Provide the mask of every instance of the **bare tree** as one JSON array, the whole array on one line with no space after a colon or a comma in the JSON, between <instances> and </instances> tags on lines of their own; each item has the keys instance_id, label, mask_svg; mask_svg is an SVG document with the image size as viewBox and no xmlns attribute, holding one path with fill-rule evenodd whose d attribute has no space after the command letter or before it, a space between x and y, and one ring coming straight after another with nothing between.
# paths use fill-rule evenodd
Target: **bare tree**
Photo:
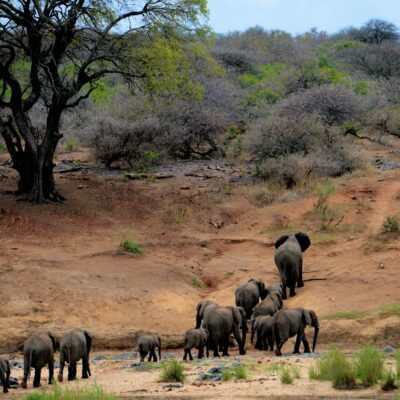
<instances>
[{"instance_id":1,"label":"bare tree","mask_svg":"<svg viewBox=\"0 0 400 400\"><path fill-rule=\"evenodd\" d=\"M27 194L30 201L39 203L46 200L59 201L63 199L55 187L53 171L54 166L53 159L56 148L61 136L59 128L63 112L80 104L82 100L87 99L103 77L112 74L121 76L126 82L132 84L146 78L148 71L147 59L142 55L146 49L145 36L155 32L170 34L176 30L181 34L201 28L207 13L205 0L140 0L129 2L118 0L0 0L0 130L12 159L14 168L19 172L18 192ZM44 129L40 129L32 123L29 112L39 101L45 105L46 121Z\"/></svg>"},{"instance_id":2,"label":"bare tree","mask_svg":"<svg viewBox=\"0 0 400 400\"><path fill-rule=\"evenodd\" d=\"M393 41L399 39L399 33L397 27L392 23L379 19L371 19L364 25L361 28L356 36L358 40L371 44L376 44L378 45L387 40Z\"/></svg>"}]
</instances>

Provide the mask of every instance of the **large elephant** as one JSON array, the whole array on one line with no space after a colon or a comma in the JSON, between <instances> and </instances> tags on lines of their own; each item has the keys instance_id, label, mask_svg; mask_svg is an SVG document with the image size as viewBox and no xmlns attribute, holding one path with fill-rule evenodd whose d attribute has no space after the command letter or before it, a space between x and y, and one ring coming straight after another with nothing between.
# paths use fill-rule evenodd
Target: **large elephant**
<instances>
[{"instance_id":1,"label":"large elephant","mask_svg":"<svg viewBox=\"0 0 400 400\"><path fill-rule=\"evenodd\" d=\"M0 380L3 387L3 393L8 393L9 384L10 370L10 366L9 361L4 359L0 358Z\"/></svg>"},{"instance_id":2,"label":"large elephant","mask_svg":"<svg viewBox=\"0 0 400 400\"><path fill-rule=\"evenodd\" d=\"M197 329L191 329L186 332L184 336L184 355L183 360L186 361L188 355L191 361L193 358L191 353L191 349L194 348L198 349L198 359L204 358L204 347L206 347L206 353L209 358L209 353L208 342L209 334L207 330L202 328Z\"/></svg>"},{"instance_id":3,"label":"large elephant","mask_svg":"<svg viewBox=\"0 0 400 400\"><path fill-rule=\"evenodd\" d=\"M201 301L197 304L196 309L196 321L195 328L198 329L202 326L201 325L202 321L206 314L215 308L220 307L219 305L209 300L205 300L207 301Z\"/></svg>"},{"instance_id":4,"label":"large elephant","mask_svg":"<svg viewBox=\"0 0 400 400\"><path fill-rule=\"evenodd\" d=\"M268 285L265 289L266 295L274 293L278 293L282 298L283 296L283 286L281 281L280 283L276 283Z\"/></svg>"},{"instance_id":5,"label":"large elephant","mask_svg":"<svg viewBox=\"0 0 400 400\"><path fill-rule=\"evenodd\" d=\"M280 293L276 292L272 292L261 302L256 305L253 312L253 318L264 315L264 316L268 315L272 316L282 308L282 297Z\"/></svg>"},{"instance_id":6,"label":"large elephant","mask_svg":"<svg viewBox=\"0 0 400 400\"><path fill-rule=\"evenodd\" d=\"M246 354L245 345L247 329L246 318L246 311L241 307L217 307L212 309L211 312L206 313L203 322L203 327L209 331L209 348L214 350L214 356L219 358L218 346L222 345L223 356L229 356L228 352L229 340L230 335L232 332L239 346L239 351L241 355ZM242 329L242 338L240 334L240 329Z\"/></svg>"},{"instance_id":7,"label":"large elephant","mask_svg":"<svg viewBox=\"0 0 400 400\"><path fill-rule=\"evenodd\" d=\"M58 377L59 382L63 382L63 371L66 363L68 363L68 381L76 380L77 370L77 362L82 359L82 379L87 379L91 375L89 363L89 355L92 343L92 336L88 331L80 329L73 329L68 332L61 338L60 347L60 367Z\"/></svg>"},{"instance_id":8,"label":"large elephant","mask_svg":"<svg viewBox=\"0 0 400 400\"><path fill-rule=\"evenodd\" d=\"M54 334L50 331L48 332L43 332L34 334L25 341L23 352L24 356L24 373L21 384L21 388L27 388L27 382L29 378L31 367L35 369L34 381L33 382L33 387L40 387L41 370L47 363L49 370L49 384L53 384L54 370L54 354L56 350L56 340Z\"/></svg>"},{"instance_id":9,"label":"large elephant","mask_svg":"<svg viewBox=\"0 0 400 400\"><path fill-rule=\"evenodd\" d=\"M276 252L275 253L275 262L280 274L283 287L283 299L287 299L286 291L286 287L290 287L290 296L292 297L296 295L295 289L296 283L298 288L304 286L302 274L303 262L303 253L307 250L311 243L308 235L302 232L300 232L293 235L285 235L278 238L275 243Z\"/></svg>"},{"instance_id":10,"label":"large elephant","mask_svg":"<svg viewBox=\"0 0 400 400\"><path fill-rule=\"evenodd\" d=\"M315 350L319 328L319 324L317 316L314 311L301 308L296 309L284 309L279 311L274 317L274 339L276 344L276 348L275 352L277 356L281 356L281 349L284 343L291 337L297 335L293 353L299 353L301 341L303 344L305 353L310 353L309 345L306 337L305 330L306 324L314 328L314 335L312 351L314 352Z\"/></svg>"},{"instance_id":11,"label":"large elephant","mask_svg":"<svg viewBox=\"0 0 400 400\"><path fill-rule=\"evenodd\" d=\"M260 299L263 300L267 294L265 288L264 282L261 280L250 279L248 282L238 287L235 292L235 301L237 307L243 307L246 312L246 317L248 320L252 317L254 307L258 304Z\"/></svg>"},{"instance_id":12,"label":"large elephant","mask_svg":"<svg viewBox=\"0 0 400 400\"><path fill-rule=\"evenodd\" d=\"M253 345L254 336L257 332L257 339L255 347L256 349L263 350L261 349L268 350L269 347L272 352L274 344L273 337L273 317L269 315L265 316L260 316L252 320L251 325L251 342Z\"/></svg>"},{"instance_id":13,"label":"large elephant","mask_svg":"<svg viewBox=\"0 0 400 400\"><path fill-rule=\"evenodd\" d=\"M138 343L138 349L140 356L141 363L143 362L148 353L149 355L148 361L150 362L153 357L153 362L157 362L156 349L157 347L160 361L161 359L161 337L157 335L144 335L139 338Z\"/></svg>"}]
</instances>

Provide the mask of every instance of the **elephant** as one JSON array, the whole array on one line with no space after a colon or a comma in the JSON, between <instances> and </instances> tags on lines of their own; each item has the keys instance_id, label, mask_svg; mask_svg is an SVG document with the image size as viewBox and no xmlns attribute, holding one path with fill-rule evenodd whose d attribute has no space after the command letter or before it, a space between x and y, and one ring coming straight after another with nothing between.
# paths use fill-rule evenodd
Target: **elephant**
<instances>
[{"instance_id":1,"label":"elephant","mask_svg":"<svg viewBox=\"0 0 400 400\"><path fill-rule=\"evenodd\" d=\"M149 352L149 356L148 360L149 362L153 359L154 362L157 362L157 358L156 354L155 349L158 348L159 358L161 361L161 340L160 336L156 335L144 335L139 338L138 343L138 349L140 356L140 360L142 363Z\"/></svg>"},{"instance_id":2,"label":"elephant","mask_svg":"<svg viewBox=\"0 0 400 400\"><path fill-rule=\"evenodd\" d=\"M251 326L251 342L253 345L254 334L257 333L257 339L256 343L255 348L261 350L263 349L267 351L269 346L271 352L273 350L274 343L273 338L273 317L269 315L265 316L260 316L252 319Z\"/></svg>"},{"instance_id":3,"label":"elephant","mask_svg":"<svg viewBox=\"0 0 400 400\"><path fill-rule=\"evenodd\" d=\"M206 354L209 358L209 350L208 346L209 332L203 328L198 329L191 329L186 332L184 336L184 355L183 360L186 361L188 354L191 362L193 359L191 352L191 348L198 348L198 359L204 358L204 347L206 347Z\"/></svg>"},{"instance_id":4,"label":"elephant","mask_svg":"<svg viewBox=\"0 0 400 400\"><path fill-rule=\"evenodd\" d=\"M279 283L272 284L268 285L265 289L266 293L266 295L274 293L277 293L281 295L282 298L283 296L283 286L281 282Z\"/></svg>"},{"instance_id":5,"label":"elephant","mask_svg":"<svg viewBox=\"0 0 400 400\"><path fill-rule=\"evenodd\" d=\"M206 313L215 308L220 307L219 305L209 300L205 300L207 301L202 301L197 304L196 311L196 323L195 328L198 329L201 327L202 320L203 320Z\"/></svg>"},{"instance_id":6,"label":"elephant","mask_svg":"<svg viewBox=\"0 0 400 400\"><path fill-rule=\"evenodd\" d=\"M274 292L268 295L263 301L256 305L253 312L253 318L257 318L259 316L266 315L270 315L272 316L282 308L282 297L280 293Z\"/></svg>"},{"instance_id":7,"label":"elephant","mask_svg":"<svg viewBox=\"0 0 400 400\"><path fill-rule=\"evenodd\" d=\"M273 318L274 328L274 339L276 344L276 348L275 352L277 356L281 356L281 349L284 343L291 337L297 335L293 353L295 354L299 353L300 345L301 341L303 344L305 353L310 353L309 345L306 337L305 330L306 324L314 328L314 335L312 351L315 351L319 329L319 324L317 316L314 311L301 308L296 309L286 309L280 310Z\"/></svg>"},{"instance_id":8,"label":"elephant","mask_svg":"<svg viewBox=\"0 0 400 400\"><path fill-rule=\"evenodd\" d=\"M296 295L295 289L296 283L298 288L303 287L304 286L302 274L303 266L303 253L307 250L311 243L310 239L306 233L299 232L293 235L285 235L278 238L275 243L276 252L275 253L275 262L279 272L283 287L283 299L287 299L286 287L290 287L290 296L292 297Z\"/></svg>"},{"instance_id":9,"label":"elephant","mask_svg":"<svg viewBox=\"0 0 400 400\"><path fill-rule=\"evenodd\" d=\"M92 336L87 330L77 329L69 330L61 339L60 346L60 365L58 377L59 382L63 382L63 371L66 363L68 363L68 381L76 380L77 370L77 362L82 359L82 379L87 379L91 374L89 363L89 355L92 343Z\"/></svg>"},{"instance_id":10,"label":"elephant","mask_svg":"<svg viewBox=\"0 0 400 400\"><path fill-rule=\"evenodd\" d=\"M10 366L9 361L4 359L0 358L0 380L3 387L3 393L8 393L9 384L10 372Z\"/></svg>"},{"instance_id":11,"label":"elephant","mask_svg":"<svg viewBox=\"0 0 400 400\"><path fill-rule=\"evenodd\" d=\"M21 387L25 389L27 388L27 382L29 378L31 366L35 370L33 385L36 388L41 386L40 381L42 368L47 364L49 369L49 384L53 384L54 370L54 354L56 350L56 339L52 331L42 332L34 334L25 341L23 350L24 358L24 374L21 383Z\"/></svg>"},{"instance_id":12,"label":"elephant","mask_svg":"<svg viewBox=\"0 0 400 400\"><path fill-rule=\"evenodd\" d=\"M243 307L246 312L246 317L248 320L252 317L254 307L258 304L260 299L263 301L267 294L265 288L264 282L261 280L250 279L248 282L238 287L235 292L235 301L237 307Z\"/></svg>"},{"instance_id":13,"label":"elephant","mask_svg":"<svg viewBox=\"0 0 400 400\"><path fill-rule=\"evenodd\" d=\"M214 357L219 357L218 346L222 345L223 356L229 356L228 352L229 340L230 335L232 332L239 346L239 351L241 355L246 354L245 347L245 343L247 330L246 317L246 311L241 307L233 307L230 306L226 307L217 307L206 313L203 322L203 327L209 331L209 348L214 350ZM240 334L240 329L242 329L242 338Z\"/></svg>"}]
</instances>

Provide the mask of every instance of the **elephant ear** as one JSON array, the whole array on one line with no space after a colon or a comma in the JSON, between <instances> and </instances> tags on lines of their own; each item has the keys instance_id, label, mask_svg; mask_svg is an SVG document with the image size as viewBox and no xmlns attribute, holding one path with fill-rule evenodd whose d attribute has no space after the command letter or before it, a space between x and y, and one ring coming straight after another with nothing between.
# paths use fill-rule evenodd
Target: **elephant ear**
<instances>
[{"instance_id":1,"label":"elephant ear","mask_svg":"<svg viewBox=\"0 0 400 400\"><path fill-rule=\"evenodd\" d=\"M305 252L311 244L311 243L310 239L308 235L302 232L299 232L295 234L295 236L301 248L302 252Z\"/></svg>"},{"instance_id":2,"label":"elephant ear","mask_svg":"<svg viewBox=\"0 0 400 400\"><path fill-rule=\"evenodd\" d=\"M303 310L302 314L303 320L304 321L306 325L312 326L312 319L311 315L310 310Z\"/></svg>"},{"instance_id":3,"label":"elephant ear","mask_svg":"<svg viewBox=\"0 0 400 400\"><path fill-rule=\"evenodd\" d=\"M312 310L308 310L310 314L312 322L312 326L318 329L319 329L319 323L316 313Z\"/></svg>"},{"instance_id":4,"label":"elephant ear","mask_svg":"<svg viewBox=\"0 0 400 400\"><path fill-rule=\"evenodd\" d=\"M48 332L48 336L49 336L52 342L53 347L53 351L56 352L56 345L57 347L56 339L54 334L50 329Z\"/></svg>"},{"instance_id":5,"label":"elephant ear","mask_svg":"<svg viewBox=\"0 0 400 400\"><path fill-rule=\"evenodd\" d=\"M282 235L284 236L280 236L276 241L275 244L275 248L278 249L281 245L285 243L289 237L289 235Z\"/></svg>"},{"instance_id":6,"label":"elephant ear","mask_svg":"<svg viewBox=\"0 0 400 400\"><path fill-rule=\"evenodd\" d=\"M91 348L92 342L92 336L90 332L86 330L84 330L85 339L86 339L87 348L87 352L89 353Z\"/></svg>"}]
</instances>

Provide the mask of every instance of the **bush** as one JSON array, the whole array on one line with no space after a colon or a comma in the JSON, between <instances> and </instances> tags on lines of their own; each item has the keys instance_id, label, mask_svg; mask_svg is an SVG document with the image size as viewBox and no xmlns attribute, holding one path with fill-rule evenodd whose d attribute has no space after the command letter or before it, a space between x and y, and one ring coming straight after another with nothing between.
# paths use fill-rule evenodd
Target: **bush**
<instances>
[{"instance_id":1,"label":"bush","mask_svg":"<svg viewBox=\"0 0 400 400\"><path fill-rule=\"evenodd\" d=\"M50 391L46 392L40 392L32 393L24 397L23 396L23 400L117 400L117 397L106 393L100 386L90 387L83 387L79 386L71 388L62 388L56 385Z\"/></svg>"},{"instance_id":2,"label":"bush","mask_svg":"<svg viewBox=\"0 0 400 400\"><path fill-rule=\"evenodd\" d=\"M139 254L143 254L143 249L136 243L128 239L123 239L120 246L121 246L121 249L130 253L141 255Z\"/></svg>"},{"instance_id":3,"label":"bush","mask_svg":"<svg viewBox=\"0 0 400 400\"><path fill-rule=\"evenodd\" d=\"M295 376L294 376L293 372L292 367L284 367L286 366L282 367L279 373L280 380L282 384L292 384L294 381Z\"/></svg>"},{"instance_id":4,"label":"bush","mask_svg":"<svg viewBox=\"0 0 400 400\"><path fill-rule=\"evenodd\" d=\"M352 362L346 359L345 355L338 349L334 348L325 356L322 359L318 360L315 367L311 367L309 371L309 378L311 379L331 381L334 388L339 389L351 389L355 387L356 383L356 374Z\"/></svg>"},{"instance_id":5,"label":"bush","mask_svg":"<svg viewBox=\"0 0 400 400\"><path fill-rule=\"evenodd\" d=\"M360 380L363 386L367 387L375 384L382 378L383 374L383 367L384 369L383 358L381 352L377 349L370 346L365 346L356 356L355 366L356 368L356 375Z\"/></svg>"},{"instance_id":6,"label":"bush","mask_svg":"<svg viewBox=\"0 0 400 400\"><path fill-rule=\"evenodd\" d=\"M384 234L396 234L400 233L400 225L397 217L395 216L389 216L383 221L381 232Z\"/></svg>"},{"instance_id":7,"label":"bush","mask_svg":"<svg viewBox=\"0 0 400 400\"><path fill-rule=\"evenodd\" d=\"M380 386L383 391L389 391L397 389L398 387L396 374L390 369L386 369L383 373Z\"/></svg>"},{"instance_id":8,"label":"bush","mask_svg":"<svg viewBox=\"0 0 400 400\"><path fill-rule=\"evenodd\" d=\"M79 140L73 137L69 137L71 138L66 139L64 143L64 147L67 152L73 152L78 150L80 146Z\"/></svg>"},{"instance_id":9,"label":"bush","mask_svg":"<svg viewBox=\"0 0 400 400\"><path fill-rule=\"evenodd\" d=\"M175 360L164 364L161 371L160 380L162 382L184 382L186 378L182 364Z\"/></svg>"}]
</instances>

